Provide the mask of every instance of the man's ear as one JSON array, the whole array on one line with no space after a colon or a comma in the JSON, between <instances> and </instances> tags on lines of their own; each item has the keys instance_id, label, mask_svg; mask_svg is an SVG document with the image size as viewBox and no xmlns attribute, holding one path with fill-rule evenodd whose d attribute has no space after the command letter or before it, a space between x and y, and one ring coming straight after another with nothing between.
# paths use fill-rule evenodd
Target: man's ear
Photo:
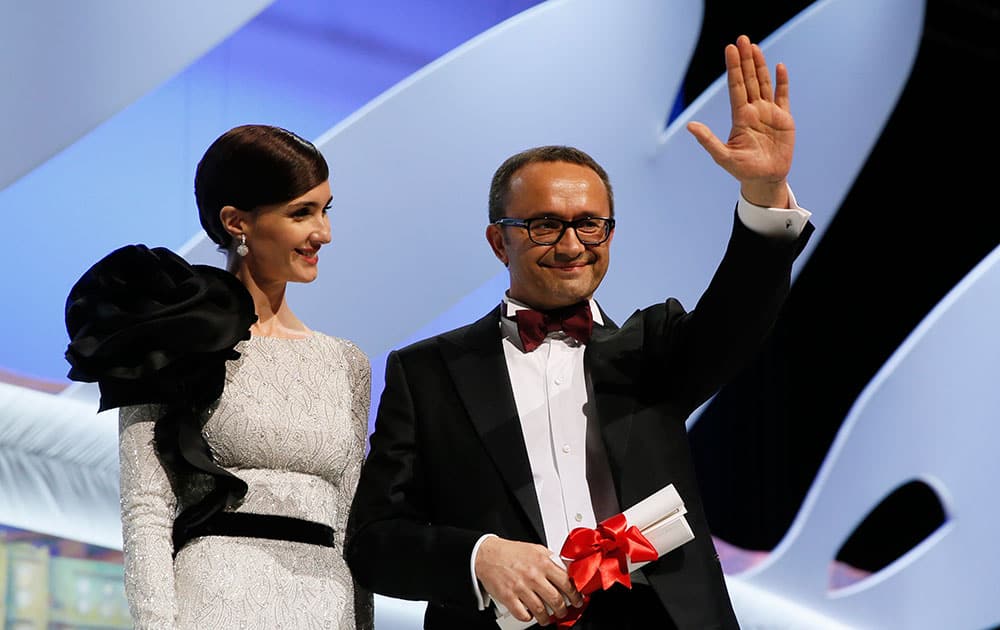
<instances>
[{"instance_id":1,"label":"man's ear","mask_svg":"<svg viewBox=\"0 0 1000 630\"><path fill-rule=\"evenodd\" d=\"M495 255L505 266L509 266L509 259L503 233L501 227L493 224L487 225L485 236L490 245L493 250Z\"/></svg>"},{"instance_id":2,"label":"man's ear","mask_svg":"<svg viewBox=\"0 0 1000 630\"><path fill-rule=\"evenodd\" d=\"M247 213L231 205L226 205L220 210L219 214L220 220L224 228L230 235L237 239L240 234L247 233L248 220Z\"/></svg>"}]
</instances>

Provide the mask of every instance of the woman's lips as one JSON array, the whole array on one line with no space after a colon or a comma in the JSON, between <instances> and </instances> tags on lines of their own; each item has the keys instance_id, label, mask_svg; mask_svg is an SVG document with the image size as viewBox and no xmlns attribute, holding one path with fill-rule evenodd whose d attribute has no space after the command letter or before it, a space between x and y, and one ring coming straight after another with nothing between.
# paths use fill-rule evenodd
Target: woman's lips
<instances>
[{"instance_id":1,"label":"woman's lips","mask_svg":"<svg viewBox=\"0 0 1000 630\"><path fill-rule=\"evenodd\" d=\"M296 249L295 251L301 256L304 261L308 263L313 265L317 264L319 259L318 252L307 252L302 250Z\"/></svg>"}]
</instances>

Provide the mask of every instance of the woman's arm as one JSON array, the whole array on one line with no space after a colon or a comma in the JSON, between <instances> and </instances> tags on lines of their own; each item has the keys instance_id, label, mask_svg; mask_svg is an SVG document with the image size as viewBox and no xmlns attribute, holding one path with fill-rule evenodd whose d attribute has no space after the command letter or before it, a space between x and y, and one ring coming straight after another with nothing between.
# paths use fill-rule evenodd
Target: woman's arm
<instances>
[{"instance_id":1,"label":"woman's arm","mask_svg":"<svg viewBox=\"0 0 1000 630\"><path fill-rule=\"evenodd\" d=\"M125 576L125 590L135 630L174 627L176 614L173 562L172 529L177 501L169 476L156 452L153 441L154 422L161 412L158 405L122 407L119 413L119 443L121 511Z\"/></svg>"}]
</instances>

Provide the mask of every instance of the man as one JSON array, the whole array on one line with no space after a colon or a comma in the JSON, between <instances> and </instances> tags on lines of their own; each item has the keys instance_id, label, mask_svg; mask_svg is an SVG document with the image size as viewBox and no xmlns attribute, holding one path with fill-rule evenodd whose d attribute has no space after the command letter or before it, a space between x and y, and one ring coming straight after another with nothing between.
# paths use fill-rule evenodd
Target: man
<instances>
[{"instance_id":1,"label":"man","mask_svg":"<svg viewBox=\"0 0 1000 630\"><path fill-rule=\"evenodd\" d=\"M537 147L511 157L494 174L486 236L497 258L509 268L510 287L499 306L475 323L390 353L374 432L348 524L345 554L358 582L376 592L399 598L428 601L425 628L496 630L494 603L502 604L516 619L548 625L584 601L564 568L551 559L573 527L590 527L672 483L685 502L695 538L632 574L633 587L594 592L575 627L585 629L670 628L738 628L697 489L684 420L748 361L767 335L787 292L792 262L810 234L809 213L797 207L786 182L794 144L794 124L788 108L788 71L779 63L773 87L761 49L744 36L725 49L733 127L727 144L698 122L687 127L713 159L741 183L731 243L710 285L691 313L673 299L637 312L619 329L592 299L606 272L614 229L612 189L606 173L589 155L570 147ZM547 328L534 308L562 321Z\"/></svg>"}]
</instances>

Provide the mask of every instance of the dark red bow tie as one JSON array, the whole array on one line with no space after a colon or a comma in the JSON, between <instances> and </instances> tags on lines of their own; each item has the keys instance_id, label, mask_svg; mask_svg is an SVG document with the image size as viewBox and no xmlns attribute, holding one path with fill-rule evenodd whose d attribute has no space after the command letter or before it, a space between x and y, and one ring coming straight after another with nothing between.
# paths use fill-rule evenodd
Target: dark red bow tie
<instances>
[{"instance_id":1,"label":"dark red bow tie","mask_svg":"<svg viewBox=\"0 0 1000 630\"><path fill-rule=\"evenodd\" d=\"M530 352L537 348L549 333L561 330L567 335L582 343L589 342L593 326L593 320L589 302L585 301L570 306L557 309L542 311L527 309L518 310L512 315L518 326L518 333L525 351Z\"/></svg>"}]
</instances>

